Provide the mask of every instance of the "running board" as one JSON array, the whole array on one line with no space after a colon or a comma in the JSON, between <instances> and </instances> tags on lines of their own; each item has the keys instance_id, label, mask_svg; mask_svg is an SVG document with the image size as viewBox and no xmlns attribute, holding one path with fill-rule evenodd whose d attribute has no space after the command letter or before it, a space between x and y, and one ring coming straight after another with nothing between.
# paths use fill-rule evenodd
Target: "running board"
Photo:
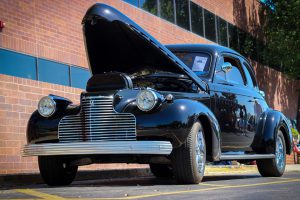
<instances>
[{"instance_id":1,"label":"running board","mask_svg":"<svg viewBox=\"0 0 300 200\"><path fill-rule=\"evenodd\" d=\"M220 160L249 160L264 159L268 159L275 158L275 155L273 154L246 154L234 155L226 154L222 154L220 158Z\"/></svg>"}]
</instances>

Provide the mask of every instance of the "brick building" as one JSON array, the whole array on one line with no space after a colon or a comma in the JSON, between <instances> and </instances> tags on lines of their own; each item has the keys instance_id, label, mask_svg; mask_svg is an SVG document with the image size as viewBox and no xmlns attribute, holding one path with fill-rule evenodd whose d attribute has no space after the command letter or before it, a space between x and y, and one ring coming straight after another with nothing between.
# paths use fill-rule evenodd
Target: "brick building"
<instances>
[{"instance_id":1,"label":"brick building","mask_svg":"<svg viewBox=\"0 0 300 200\"><path fill-rule=\"evenodd\" d=\"M132 0L71 0L0 0L0 20L6 23L5 27L0 32L0 174L6 174L36 172L38 168L36 158L23 158L20 154L22 145L26 142L25 134L27 121L31 113L36 109L38 101L41 97L51 93L69 98L76 104L79 100L79 95L84 88L87 80L90 76L84 47L81 26L81 20L87 9L96 2L103 2L117 8L135 21L161 42L165 44L180 43L216 43L233 48L250 56L259 82L260 88L266 92L266 98L270 106L281 111L292 119L296 119L299 108L299 97L300 81L290 80L283 74L259 63L259 52L260 46L256 39L259 35L259 10L262 4L256 0ZM119 165L94 165L84 168L112 168L139 167L139 165ZM243 47L251 41L251 55L246 53Z\"/></svg>"}]
</instances>

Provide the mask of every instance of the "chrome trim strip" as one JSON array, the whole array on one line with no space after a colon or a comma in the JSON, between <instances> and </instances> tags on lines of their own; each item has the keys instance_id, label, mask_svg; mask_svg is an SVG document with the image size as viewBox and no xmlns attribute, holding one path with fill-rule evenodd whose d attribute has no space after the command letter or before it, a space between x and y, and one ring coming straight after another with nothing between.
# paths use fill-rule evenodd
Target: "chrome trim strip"
<instances>
[{"instance_id":1,"label":"chrome trim strip","mask_svg":"<svg viewBox=\"0 0 300 200\"><path fill-rule=\"evenodd\" d=\"M275 158L275 155L273 154L249 154L233 155L228 155L230 154L224 155L224 154L220 156L220 160L245 160L264 159L268 159Z\"/></svg>"},{"instance_id":2,"label":"chrome trim strip","mask_svg":"<svg viewBox=\"0 0 300 200\"><path fill-rule=\"evenodd\" d=\"M33 156L56 155L89 155L94 154L92 155L103 154L146 154L169 155L172 150L172 144L168 141L106 141L104 142L84 142L62 143L55 143L33 144L28 144L23 147L23 156Z\"/></svg>"}]
</instances>

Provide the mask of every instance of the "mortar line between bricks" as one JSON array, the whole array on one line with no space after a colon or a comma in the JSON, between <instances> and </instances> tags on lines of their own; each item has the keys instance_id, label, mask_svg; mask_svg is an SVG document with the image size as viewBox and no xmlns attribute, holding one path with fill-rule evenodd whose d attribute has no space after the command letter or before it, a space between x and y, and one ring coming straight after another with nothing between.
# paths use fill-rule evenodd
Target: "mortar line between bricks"
<instances>
[{"instance_id":1,"label":"mortar line between bricks","mask_svg":"<svg viewBox=\"0 0 300 200\"><path fill-rule=\"evenodd\" d=\"M55 195L53 195L41 192L31 189L15 189L15 191L21 193L36 197L38 197L45 200L66 200L66 198Z\"/></svg>"}]
</instances>

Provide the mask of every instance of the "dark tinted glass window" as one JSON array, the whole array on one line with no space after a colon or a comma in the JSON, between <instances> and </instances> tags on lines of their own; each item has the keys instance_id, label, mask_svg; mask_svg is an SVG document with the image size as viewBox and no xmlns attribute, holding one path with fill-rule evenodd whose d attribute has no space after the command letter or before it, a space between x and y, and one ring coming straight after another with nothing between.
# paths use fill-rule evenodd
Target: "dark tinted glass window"
<instances>
[{"instance_id":1,"label":"dark tinted glass window","mask_svg":"<svg viewBox=\"0 0 300 200\"><path fill-rule=\"evenodd\" d=\"M23 78L27 78L31 79L36 80L36 58L26 55L2 49L0 49L0 73L3 74L20 77Z\"/></svg>"},{"instance_id":2,"label":"dark tinted glass window","mask_svg":"<svg viewBox=\"0 0 300 200\"><path fill-rule=\"evenodd\" d=\"M159 6L160 10L159 16L164 19L166 20L174 23L174 4L173 0L160 0Z\"/></svg>"},{"instance_id":3,"label":"dark tinted glass window","mask_svg":"<svg viewBox=\"0 0 300 200\"><path fill-rule=\"evenodd\" d=\"M205 37L210 40L216 42L216 37L215 20L215 15L212 13L204 9L205 28Z\"/></svg>"},{"instance_id":4,"label":"dark tinted glass window","mask_svg":"<svg viewBox=\"0 0 300 200\"><path fill-rule=\"evenodd\" d=\"M124 0L124 1L137 7L138 7L139 3L138 5L138 0Z\"/></svg>"},{"instance_id":5,"label":"dark tinted glass window","mask_svg":"<svg viewBox=\"0 0 300 200\"><path fill-rule=\"evenodd\" d=\"M90 74L88 70L86 69L81 68L72 66L70 69L71 79L71 86L74 87L85 89L86 85L87 82L90 77Z\"/></svg>"},{"instance_id":6,"label":"dark tinted glass window","mask_svg":"<svg viewBox=\"0 0 300 200\"><path fill-rule=\"evenodd\" d=\"M239 44L238 42L239 46L238 48L240 52L240 53L244 55L248 55L246 45L245 47L247 40L247 36L246 32L240 29L238 29L238 36Z\"/></svg>"},{"instance_id":7,"label":"dark tinted glass window","mask_svg":"<svg viewBox=\"0 0 300 200\"><path fill-rule=\"evenodd\" d=\"M256 41L256 45L257 57L256 55L257 60L263 64L264 63L264 59L263 58L265 46L263 42L261 40L257 39Z\"/></svg>"},{"instance_id":8,"label":"dark tinted glass window","mask_svg":"<svg viewBox=\"0 0 300 200\"><path fill-rule=\"evenodd\" d=\"M64 64L58 63L55 62L42 59L38 59L38 79L41 81L58 84L69 86L69 66Z\"/></svg>"},{"instance_id":9,"label":"dark tinted glass window","mask_svg":"<svg viewBox=\"0 0 300 200\"><path fill-rule=\"evenodd\" d=\"M201 36L204 36L203 25L203 11L202 7L201 7L196 4L192 2L190 2L191 12L191 28L192 32L193 32Z\"/></svg>"},{"instance_id":10,"label":"dark tinted glass window","mask_svg":"<svg viewBox=\"0 0 300 200\"><path fill-rule=\"evenodd\" d=\"M140 0L139 6L143 9L155 15L158 15L158 9L157 0Z\"/></svg>"},{"instance_id":11,"label":"dark tinted glass window","mask_svg":"<svg viewBox=\"0 0 300 200\"><path fill-rule=\"evenodd\" d=\"M217 18L217 24L218 42L219 44L224 46L228 46L228 42L227 38L228 40L227 31L227 22L224 20L218 17Z\"/></svg>"},{"instance_id":12,"label":"dark tinted glass window","mask_svg":"<svg viewBox=\"0 0 300 200\"><path fill-rule=\"evenodd\" d=\"M189 5L188 0L176 0L176 19L177 25L185 29L190 30L189 19Z\"/></svg>"},{"instance_id":13,"label":"dark tinted glass window","mask_svg":"<svg viewBox=\"0 0 300 200\"><path fill-rule=\"evenodd\" d=\"M205 75L209 72L210 68L210 58L209 54L203 53L195 53L175 52L175 55L189 67L195 74L200 75Z\"/></svg>"},{"instance_id":14,"label":"dark tinted glass window","mask_svg":"<svg viewBox=\"0 0 300 200\"><path fill-rule=\"evenodd\" d=\"M240 52L244 55L249 56L253 59L256 59L257 57L257 55L256 50L257 52L256 45L256 40L251 34L244 32L246 31L239 30L239 44Z\"/></svg>"},{"instance_id":15,"label":"dark tinted glass window","mask_svg":"<svg viewBox=\"0 0 300 200\"><path fill-rule=\"evenodd\" d=\"M239 51L238 36L238 32L237 27L233 25L228 23L228 27L229 39L229 47L235 50Z\"/></svg>"}]
</instances>

